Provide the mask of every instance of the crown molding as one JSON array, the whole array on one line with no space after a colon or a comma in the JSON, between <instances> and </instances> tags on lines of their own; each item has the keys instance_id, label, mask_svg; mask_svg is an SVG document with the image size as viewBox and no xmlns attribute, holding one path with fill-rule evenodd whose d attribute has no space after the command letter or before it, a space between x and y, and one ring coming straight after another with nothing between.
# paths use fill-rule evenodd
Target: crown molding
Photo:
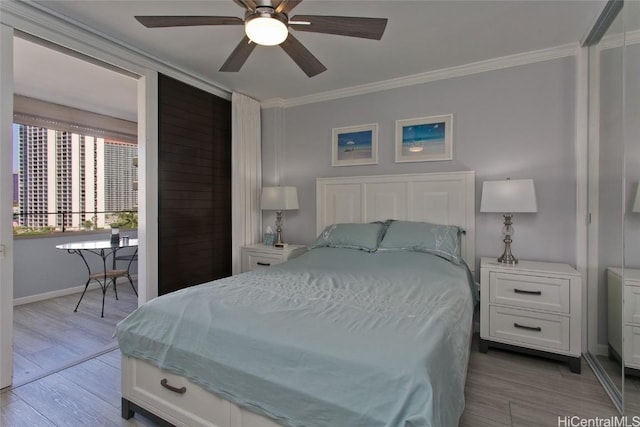
<instances>
[{"instance_id":1,"label":"crown molding","mask_svg":"<svg viewBox=\"0 0 640 427\"><path fill-rule=\"evenodd\" d=\"M285 99L277 98L264 100L261 104L262 108L281 107L285 108L349 97L381 91L431 82L507 68L561 58L575 56L579 48L578 42L555 47L511 55L433 71L367 84L294 98Z\"/></svg>"},{"instance_id":2,"label":"crown molding","mask_svg":"<svg viewBox=\"0 0 640 427\"><path fill-rule=\"evenodd\" d=\"M638 44L640 43L640 30L633 30L635 31L630 31L626 32L626 40L625 40L627 45Z\"/></svg>"},{"instance_id":3,"label":"crown molding","mask_svg":"<svg viewBox=\"0 0 640 427\"><path fill-rule=\"evenodd\" d=\"M634 30L623 33L619 33L610 35L603 36L598 46L601 51L602 50L621 47L624 45L634 45L640 43L640 30Z\"/></svg>"},{"instance_id":4,"label":"crown molding","mask_svg":"<svg viewBox=\"0 0 640 427\"><path fill-rule=\"evenodd\" d=\"M96 30L78 21L69 18L55 12L38 3L21 0L0 0L0 22L10 26L21 32L55 43L124 70L143 76L147 70L153 70L167 75L226 99L231 99L231 90L185 69L166 62L161 59Z\"/></svg>"},{"instance_id":5,"label":"crown molding","mask_svg":"<svg viewBox=\"0 0 640 427\"><path fill-rule=\"evenodd\" d=\"M261 107L262 109L275 108L286 108L287 104L286 105L286 100L282 98L272 98L261 102Z\"/></svg>"},{"instance_id":6,"label":"crown molding","mask_svg":"<svg viewBox=\"0 0 640 427\"><path fill-rule=\"evenodd\" d=\"M624 46L625 39L623 33L617 33L619 34L614 34L602 37L602 38L599 44L595 45L600 51Z\"/></svg>"}]
</instances>

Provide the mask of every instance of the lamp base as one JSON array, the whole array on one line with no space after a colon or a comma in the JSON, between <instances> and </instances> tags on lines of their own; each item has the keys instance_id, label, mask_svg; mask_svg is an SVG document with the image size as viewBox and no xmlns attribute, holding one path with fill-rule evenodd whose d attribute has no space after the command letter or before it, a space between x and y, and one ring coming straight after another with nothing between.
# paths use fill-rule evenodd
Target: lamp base
<instances>
[{"instance_id":1,"label":"lamp base","mask_svg":"<svg viewBox=\"0 0 640 427\"><path fill-rule=\"evenodd\" d=\"M503 241L505 245L504 251L502 255L497 259L500 263L513 265L519 263L516 257L512 254L510 246L512 242L511 235L513 234L512 219L512 214L504 214L504 226L503 231L504 237Z\"/></svg>"},{"instance_id":2,"label":"lamp base","mask_svg":"<svg viewBox=\"0 0 640 427\"><path fill-rule=\"evenodd\" d=\"M518 261L510 252L509 250L508 254L506 248L505 251L500 257L498 257L497 261L504 264L516 264L519 262Z\"/></svg>"},{"instance_id":3,"label":"lamp base","mask_svg":"<svg viewBox=\"0 0 640 427\"><path fill-rule=\"evenodd\" d=\"M276 241L274 245L276 247L283 247L282 245L284 244L282 240L282 211L276 211L276 223L275 221L276 229Z\"/></svg>"}]
</instances>

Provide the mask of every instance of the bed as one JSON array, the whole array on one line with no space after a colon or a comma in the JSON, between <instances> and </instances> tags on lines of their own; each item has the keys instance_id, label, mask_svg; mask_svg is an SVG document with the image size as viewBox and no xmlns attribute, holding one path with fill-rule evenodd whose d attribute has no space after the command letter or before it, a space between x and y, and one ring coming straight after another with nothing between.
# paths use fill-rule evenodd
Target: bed
<instances>
[{"instance_id":1,"label":"bed","mask_svg":"<svg viewBox=\"0 0 640 427\"><path fill-rule=\"evenodd\" d=\"M233 427L318 426L456 426L464 405L463 394L472 322L474 284L467 264L473 267L474 201L473 171L447 174L433 174L317 179L317 223L320 236L315 247L299 258L266 270L242 274L173 293L146 303L119 325L117 333L122 352L122 375L123 417L128 418L135 412L152 414L175 425ZM466 230L458 242L459 259L448 257L439 241L438 251L406 250L404 241L417 224L426 221L438 224L438 230ZM383 231L374 251L361 241L370 236L372 228ZM336 235L356 239L361 247L351 247ZM404 236L395 242L388 236Z\"/></svg>"}]
</instances>

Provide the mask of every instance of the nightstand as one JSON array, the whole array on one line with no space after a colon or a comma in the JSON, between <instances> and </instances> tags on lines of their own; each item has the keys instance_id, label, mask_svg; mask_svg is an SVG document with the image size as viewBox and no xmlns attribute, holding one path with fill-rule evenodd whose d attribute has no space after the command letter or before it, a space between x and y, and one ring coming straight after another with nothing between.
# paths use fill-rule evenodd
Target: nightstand
<instances>
[{"instance_id":1,"label":"nightstand","mask_svg":"<svg viewBox=\"0 0 640 427\"><path fill-rule=\"evenodd\" d=\"M487 352L489 347L503 348L551 358L568 362L571 372L580 373L581 340L582 284L581 274L567 264L525 261L512 265L498 263L494 258L481 258L480 346L480 352Z\"/></svg>"},{"instance_id":2,"label":"nightstand","mask_svg":"<svg viewBox=\"0 0 640 427\"><path fill-rule=\"evenodd\" d=\"M607 271L608 305L608 329L609 355L619 359L623 357L625 368L640 369L640 270L627 268L623 270L621 268L609 267Z\"/></svg>"},{"instance_id":3,"label":"nightstand","mask_svg":"<svg viewBox=\"0 0 640 427\"><path fill-rule=\"evenodd\" d=\"M241 247L241 262L242 272L252 271L278 264L301 255L307 251L307 247L303 245L289 245L284 248L277 248L273 246L268 246L261 244L256 244Z\"/></svg>"}]
</instances>

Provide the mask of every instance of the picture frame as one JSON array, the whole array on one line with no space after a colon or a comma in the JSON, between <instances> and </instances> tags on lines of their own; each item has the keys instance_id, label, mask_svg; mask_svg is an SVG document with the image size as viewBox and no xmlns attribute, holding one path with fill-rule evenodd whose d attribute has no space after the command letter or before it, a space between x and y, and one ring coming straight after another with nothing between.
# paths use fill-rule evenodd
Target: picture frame
<instances>
[{"instance_id":1,"label":"picture frame","mask_svg":"<svg viewBox=\"0 0 640 427\"><path fill-rule=\"evenodd\" d=\"M396 163L452 160L453 156L453 145L452 136L453 114L400 120L396 120L396 139L395 150L396 154L395 159Z\"/></svg>"},{"instance_id":2,"label":"picture frame","mask_svg":"<svg viewBox=\"0 0 640 427\"><path fill-rule=\"evenodd\" d=\"M346 127L332 128L332 166L345 166L378 164L378 123L369 124Z\"/></svg>"}]
</instances>

